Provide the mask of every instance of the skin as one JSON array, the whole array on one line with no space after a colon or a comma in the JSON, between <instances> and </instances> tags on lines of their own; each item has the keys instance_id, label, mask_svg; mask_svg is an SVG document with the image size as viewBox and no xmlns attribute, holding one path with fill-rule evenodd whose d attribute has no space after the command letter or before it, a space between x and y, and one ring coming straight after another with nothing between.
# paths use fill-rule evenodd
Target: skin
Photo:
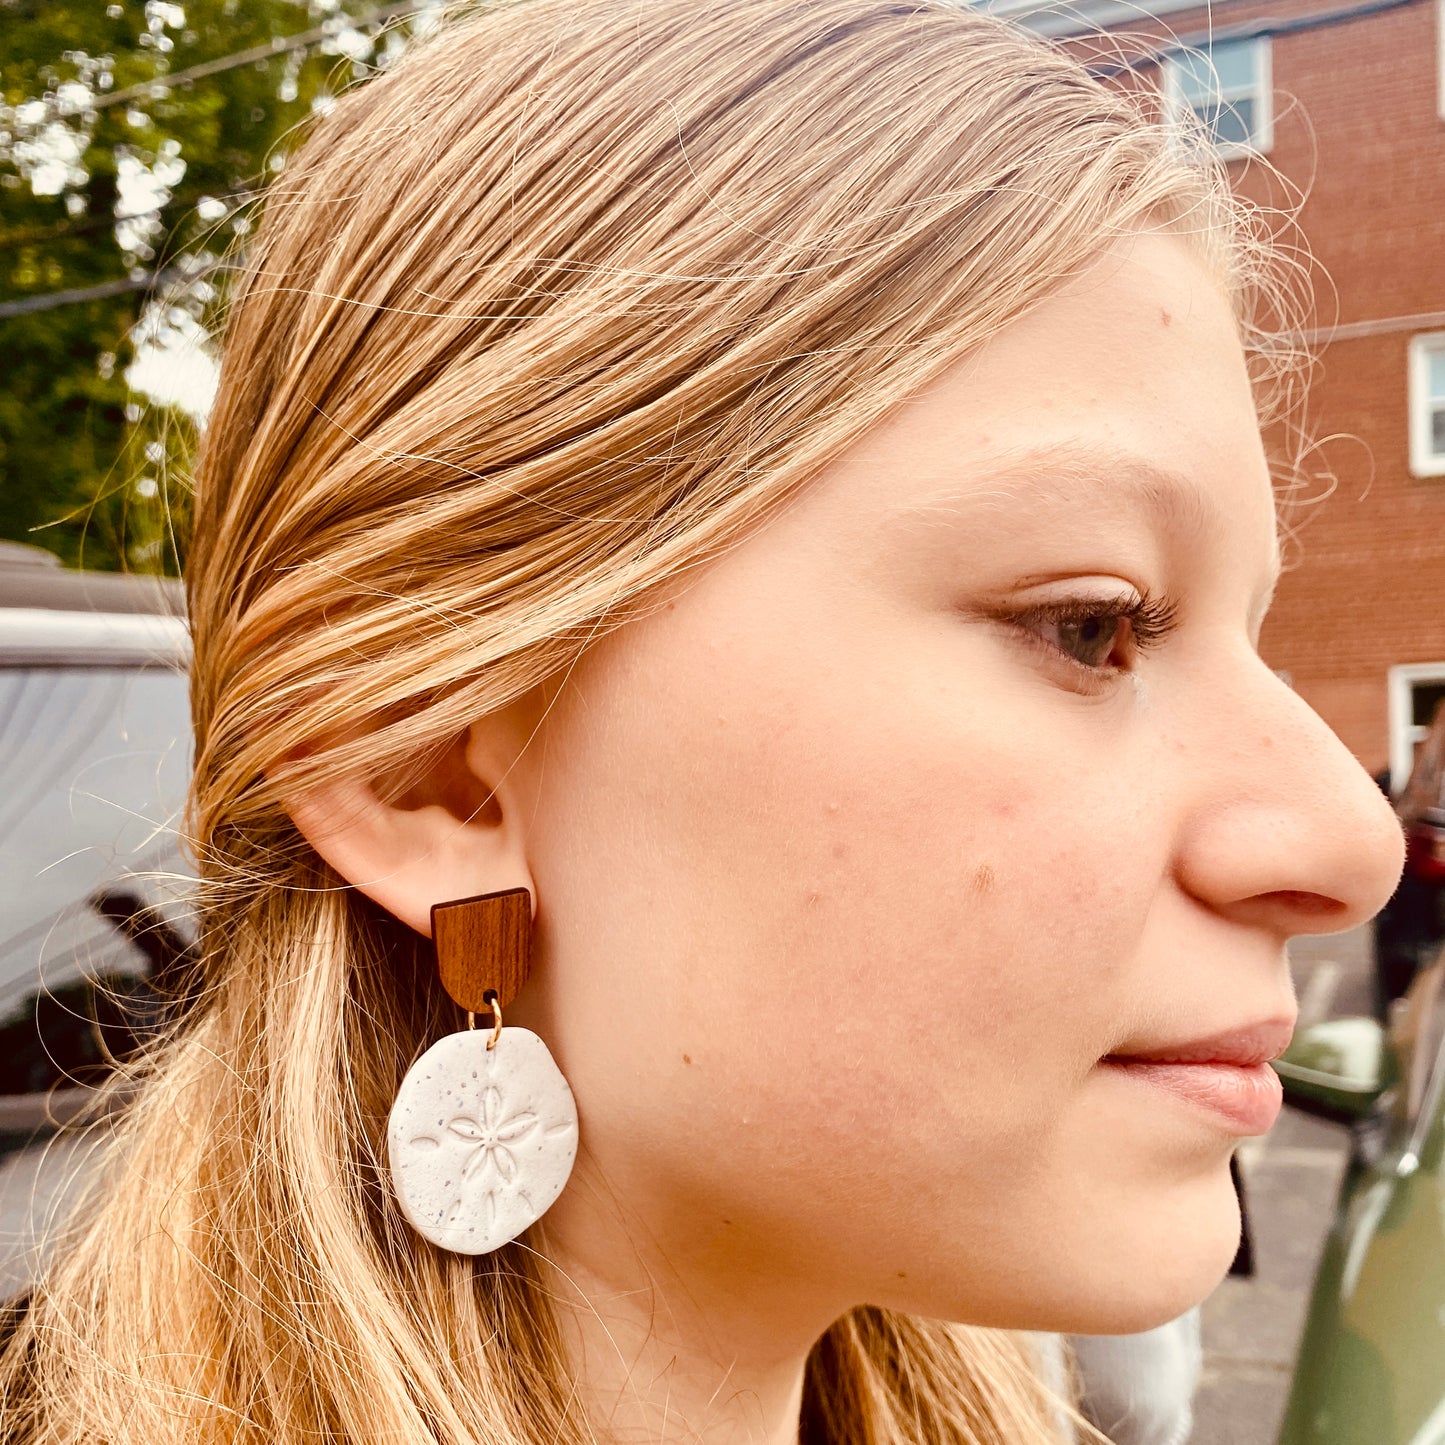
<instances>
[{"instance_id":1,"label":"skin","mask_svg":"<svg viewBox=\"0 0 1445 1445\"><path fill-rule=\"evenodd\" d=\"M480 720L429 777L396 802L340 785L297 801L297 822L341 873L419 929L433 902L526 883L537 898L538 965L508 1019L542 1034L578 1096L584 1144L573 1179L544 1223L568 1331L595 1408L625 1437L790 1440L806 1349L833 1318L861 1301L990 1326L1105 1333L1154 1327L1204 1298L1229 1266L1240 1226L1226 1163L1239 1138L1218 1116L1100 1065L1104 1057L1295 1015L1285 940L1359 925L1384 903L1401 868L1401 834L1384 799L1343 745L1255 652L1277 568L1274 505L1240 347L1224 294L1184 241L1154 232L1129 238L866 436L771 522L507 714ZM1169 601L1174 628L1139 649L1120 613L1141 594ZM1090 601L1104 648L1082 649L1052 609Z\"/></svg>"}]
</instances>

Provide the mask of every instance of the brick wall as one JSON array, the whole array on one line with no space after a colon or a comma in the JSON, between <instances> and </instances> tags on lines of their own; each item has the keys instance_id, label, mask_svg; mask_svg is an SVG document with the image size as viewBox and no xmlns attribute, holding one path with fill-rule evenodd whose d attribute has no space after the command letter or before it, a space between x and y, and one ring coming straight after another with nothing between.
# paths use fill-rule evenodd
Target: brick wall
<instances>
[{"instance_id":1,"label":"brick wall","mask_svg":"<svg viewBox=\"0 0 1445 1445\"><path fill-rule=\"evenodd\" d=\"M1309 431L1322 441L1307 470L1313 474L1286 508L1289 566L1261 644L1267 661L1290 674L1301 694L1331 723L1372 772L1388 761L1387 668L1396 663L1445 661L1445 478L1415 479L1408 473L1407 347L1415 329L1445 329L1442 321L1335 341L1323 347L1310 402ZM1275 112L1274 143L1267 160L1286 181L1249 162L1231 166L1239 189L1257 199L1279 204L1293 187L1307 193L1298 224L1318 263L1316 326L1350 325L1445 311L1445 122L1439 118L1437 0L1416 0L1399 8L1328 27L1276 35L1272 41ZM1341 10L1345 0L1229 0L1212 8L1215 33L1256 21L1278 22ZM1211 16L1203 9L1169 16L1168 31L1188 39L1208 32ZM1130 34L1167 33L1156 23L1129 25Z\"/></svg>"}]
</instances>

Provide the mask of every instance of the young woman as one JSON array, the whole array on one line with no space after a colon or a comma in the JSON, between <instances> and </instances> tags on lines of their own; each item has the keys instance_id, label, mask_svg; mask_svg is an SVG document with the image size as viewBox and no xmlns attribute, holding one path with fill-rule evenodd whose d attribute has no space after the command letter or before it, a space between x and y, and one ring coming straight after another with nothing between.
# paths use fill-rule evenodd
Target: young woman
<instances>
[{"instance_id":1,"label":"young woman","mask_svg":"<svg viewBox=\"0 0 1445 1445\"><path fill-rule=\"evenodd\" d=\"M462 20L341 101L273 186L235 294L219 396L200 462L189 586L195 640L193 844L203 880L204 999L152 1058L101 1176L5 1355L6 1441L169 1442L1037 1442L1059 1437L1022 1331L1136 1332L1178 1316L1213 1289L1239 1238L1228 1158L1279 1106L1269 1068L1294 1020L1285 939L1360 924L1387 895L1401 863L1398 827L1370 778L1255 652L1277 567L1274 513L1250 360L1266 254L1218 175L1065 56L956 5L915 0L528 0Z\"/></svg>"}]
</instances>

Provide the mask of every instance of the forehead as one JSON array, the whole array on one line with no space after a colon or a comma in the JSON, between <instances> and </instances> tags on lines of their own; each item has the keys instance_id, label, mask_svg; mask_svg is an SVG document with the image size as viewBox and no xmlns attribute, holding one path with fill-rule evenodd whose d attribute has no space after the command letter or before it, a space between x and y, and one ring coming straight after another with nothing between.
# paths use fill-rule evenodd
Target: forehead
<instances>
[{"instance_id":1,"label":"forehead","mask_svg":"<svg viewBox=\"0 0 1445 1445\"><path fill-rule=\"evenodd\" d=\"M957 483L890 507L890 517L901 522L913 517L923 522L963 514L982 516L995 509L1046 511L1076 505L1090 512L1116 510L1122 514L1142 512L1150 519L1196 535L1208 530L1218 519L1218 501L1197 473L1177 470L1125 448L1083 436L1068 440L1043 441L1036 445L991 445L986 468L973 470Z\"/></svg>"},{"instance_id":2,"label":"forehead","mask_svg":"<svg viewBox=\"0 0 1445 1445\"><path fill-rule=\"evenodd\" d=\"M1160 529L1200 541L1222 539L1247 552L1256 570L1273 570L1276 550L1273 496L1245 360L1228 297L1184 240L1151 232L1128 238L906 404L859 443L833 471L834 495L855 516L867 515L881 537L895 533L916 535L955 519L987 528L1004 516L1065 519L1078 539L1121 528Z\"/></svg>"}]
</instances>

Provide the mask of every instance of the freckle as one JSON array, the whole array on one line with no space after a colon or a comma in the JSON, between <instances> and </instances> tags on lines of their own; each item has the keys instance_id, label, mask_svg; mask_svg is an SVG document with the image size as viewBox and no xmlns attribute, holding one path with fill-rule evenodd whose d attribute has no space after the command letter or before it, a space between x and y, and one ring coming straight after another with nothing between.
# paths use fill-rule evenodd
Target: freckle
<instances>
[{"instance_id":1,"label":"freckle","mask_svg":"<svg viewBox=\"0 0 1445 1445\"><path fill-rule=\"evenodd\" d=\"M1160 313L1162 323L1167 329L1172 323L1172 317L1169 311L1165 308L1161 308Z\"/></svg>"},{"instance_id":2,"label":"freckle","mask_svg":"<svg viewBox=\"0 0 1445 1445\"><path fill-rule=\"evenodd\" d=\"M995 875L990 865L982 864L975 870L973 881L974 891L980 894L987 894L992 890L995 880Z\"/></svg>"},{"instance_id":3,"label":"freckle","mask_svg":"<svg viewBox=\"0 0 1445 1445\"><path fill-rule=\"evenodd\" d=\"M906 1278L906 1272L902 1271L897 1271L897 1278L902 1279Z\"/></svg>"},{"instance_id":4,"label":"freckle","mask_svg":"<svg viewBox=\"0 0 1445 1445\"><path fill-rule=\"evenodd\" d=\"M722 1219L721 1223L725 1226L732 1226L732 1221L728 1219Z\"/></svg>"},{"instance_id":5,"label":"freckle","mask_svg":"<svg viewBox=\"0 0 1445 1445\"><path fill-rule=\"evenodd\" d=\"M692 1060L689 1054L683 1054L682 1058L685 1065L691 1065Z\"/></svg>"}]
</instances>

